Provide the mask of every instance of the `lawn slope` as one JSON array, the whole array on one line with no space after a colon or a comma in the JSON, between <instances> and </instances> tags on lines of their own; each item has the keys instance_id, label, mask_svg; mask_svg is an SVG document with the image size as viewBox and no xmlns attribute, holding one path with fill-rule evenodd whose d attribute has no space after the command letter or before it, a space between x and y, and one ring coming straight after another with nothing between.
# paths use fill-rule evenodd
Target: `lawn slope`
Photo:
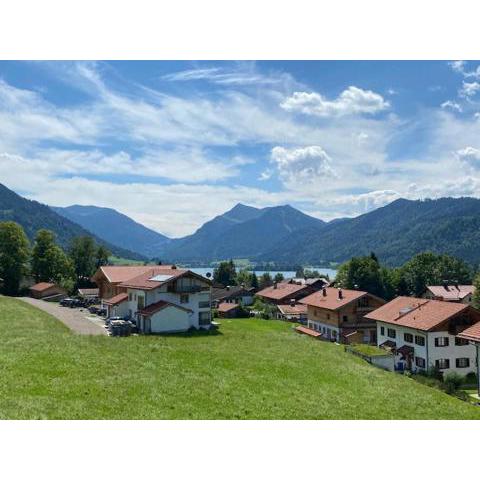
<instances>
[{"instance_id":1,"label":"lawn slope","mask_svg":"<svg viewBox=\"0 0 480 480\"><path fill-rule=\"evenodd\" d=\"M480 418L480 410L434 389L421 385L410 379L374 368L360 359L344 352L342 347L318 341L293 333L290 324L256 319L223 321L220 333L215 335L129 337L125 338L89 337L74 335L49 315L18 300L0 296L0 417L30 419L42 418L55 419L237 419L425 419L429 418L458 419Z\"/></svg>"}]
</instances>

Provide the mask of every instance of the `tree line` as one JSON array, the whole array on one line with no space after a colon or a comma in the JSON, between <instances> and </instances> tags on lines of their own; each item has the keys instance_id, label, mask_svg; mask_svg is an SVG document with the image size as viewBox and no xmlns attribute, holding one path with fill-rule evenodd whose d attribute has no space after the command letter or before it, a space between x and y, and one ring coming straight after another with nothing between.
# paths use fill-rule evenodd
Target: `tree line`
<instances>
[{"instance_id":1,"label":"tree line","mask_svg":"<svg viewBox=\"0 0 480 480\"><path fill-rule=\"evenodd\" d=\"M49 282L58 284L70 292L79 287L92 285L90 279L98 267L107 264L110 253L103 245L97 245L93 238L89 236L82 236L73 238L67 251L65 251L57 244L55 235L52 231L45 229L38 230L32 246L22 227L15 221L0 222L0 268L1 292L7 295L18 295L22 279L31 275L37 282Z\"/></svg>"},{"instance_id":2,"label":"tree line","mask_svg":"<svg viewBox=\"0 0 480 480\"><path fill-rule=\"evenodd\" d=\"M362 290L390 301L398 295L420 297L429 285L436 285L471 284L474 279L476 283L480 283L480 277L467 263L462 260L446 254L436 254L429 252L417 254L400 267L389 268L380 264L376 256L373 252L368 256L354 257L340 266L336 274L335 284L341 288Z\"/></svg>"}]
</instances>

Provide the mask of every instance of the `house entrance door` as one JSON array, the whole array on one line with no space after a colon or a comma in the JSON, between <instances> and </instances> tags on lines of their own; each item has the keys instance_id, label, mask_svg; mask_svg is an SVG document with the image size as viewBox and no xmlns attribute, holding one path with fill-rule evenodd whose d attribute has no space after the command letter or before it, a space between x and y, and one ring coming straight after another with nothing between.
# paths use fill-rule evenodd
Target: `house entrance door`
<instances>
[{"instance_id":1,"label":"house entrance door","mask_svg":"<svg viewBox=\"0 0 480 480\"><path fill-rule=\"evenodd\" d=\"M144 333L151 333L151 318L149 317L144 317Z\"/></svg>"}]
</instances>

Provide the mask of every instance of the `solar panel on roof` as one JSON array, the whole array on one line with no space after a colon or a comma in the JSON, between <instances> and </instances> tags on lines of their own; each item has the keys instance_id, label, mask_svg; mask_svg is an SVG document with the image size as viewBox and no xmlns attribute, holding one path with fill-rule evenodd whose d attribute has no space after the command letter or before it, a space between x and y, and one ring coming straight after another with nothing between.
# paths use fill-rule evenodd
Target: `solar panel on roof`
<instances>
[{"instance_id":1,"label":"solar panel on roof","mask_svg":"<svg viewBox=\"0 0 480 480\"><path fill-rule=\"evenodd\" d=\"M172 275L160 274L149 279L150 281L154 281L163 282L168 280L172 278L173 277Z\"/></svg>"}]
</instances>

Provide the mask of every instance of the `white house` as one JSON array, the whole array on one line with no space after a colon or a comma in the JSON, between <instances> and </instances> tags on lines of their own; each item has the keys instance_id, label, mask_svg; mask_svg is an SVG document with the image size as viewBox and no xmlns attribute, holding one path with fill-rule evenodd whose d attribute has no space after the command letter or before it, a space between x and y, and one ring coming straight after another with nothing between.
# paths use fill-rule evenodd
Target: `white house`
<instances>
[{"instance_id":1,"label":"white house","mask_svg":"<svg viewBox=\"0 0 480 480\"><path fill-rule=\"evenodd\" d=\"M377 322L377 345L393 352L395 356L395 366L397 370L422 371L434 366L444 373L456 372L462 375L476 371L476 349L466 340L456 336L470 326L480 321L480 312L465 304L409 297L398 297L365 316Z\"/></svg>"},{"instance_id":2,"label":"white house","mask_svg":"<svg viewBox=\"0 0 480 480\"><path fill-rule=\"evenodd\" d=\"M126 316L135 321L140 332L147 333L182 332L191 328L202 329L211 328L211 281L189 270L176 268L175 266L156 266L143 273L120 284L126 291L107 301L113 303L114 311L121 316Z\"/></svg>"}]
</instances>

